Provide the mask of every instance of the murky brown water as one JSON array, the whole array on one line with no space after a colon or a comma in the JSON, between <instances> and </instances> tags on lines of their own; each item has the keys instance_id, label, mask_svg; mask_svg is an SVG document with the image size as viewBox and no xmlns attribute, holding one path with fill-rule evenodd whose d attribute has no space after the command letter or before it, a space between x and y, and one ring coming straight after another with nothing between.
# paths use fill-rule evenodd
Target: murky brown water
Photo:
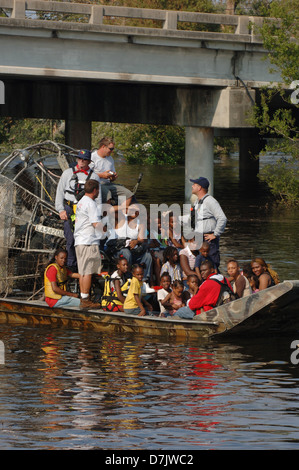
<instances>
[{"instance_id":1,"label":"murky brown water","mask_svg":"<svg viewBox=\"0 0 299 470\"><path fill-rule=\"evenodd\" d=\"M211 341L201 344L190 344L126 335L113 335L40 327L15 327L0 324L0 338L5 347L5 363L0 365L0 449L57 449L148 450L160 453L165 450L238 449L297 449L299 438L299 366L291 362L291 341L299 339L299 332L295 331L292 338L277 338L221 342ZM221 247L222 261L233 255L241 261L250 260L253 255L262 255L279 273L282 279L299 278L298 265L296 257L299 226L295 212L266 209L260 202L263 195L251 195L239 188L237 176L237 158L224 162L217 161L215 173L215 195L222 205L229 219L227 230L222 238ZM184 194L184 177L182 168L170 169L166 169L142 168L144 175L138 194L141 203L182 202ZM135 184L140 168L122 166L123 182L132 188Z\"/></svg>"}]
</instances>

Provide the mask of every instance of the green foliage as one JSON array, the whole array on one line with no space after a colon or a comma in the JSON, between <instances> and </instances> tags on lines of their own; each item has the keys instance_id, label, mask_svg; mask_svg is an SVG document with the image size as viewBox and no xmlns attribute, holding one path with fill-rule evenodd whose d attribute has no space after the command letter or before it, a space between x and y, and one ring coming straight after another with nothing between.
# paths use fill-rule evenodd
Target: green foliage
<instances>
[{"instance_id":1,"label":"green foliage","mask_svg":"<svg viewBox=\"0 0 299 470\"><path fill-rule=\"evenodd\" d=\"M268 57L274 69L279 71L284 82L270 88L265 88L261 90L260 104L255 106L252 123L260 129L260 133L268 137L276 138L274 150L283 152L284 156L274 164L265 166L260 173L259 178L267 183L273 195L285 204L294 205L299 204L299 168L298 115L298 105L291 102L288 85L299 78L299 70L298 66L299 60L298 29L299 5L297 0L273 0L264 12L273 19L265 21L260 31L263 38L265 47L269 52Z\"/></svg>"},{"instance_id":2,"label":"green foliage","mask_svg":"<svg viewBox=\"0 0 299 470\"><path fill-rule=\"evenodd\" d=\"M9 151L9 152L14 148L23 148L44 140L55 140L59 142L64 142L64 135L57 129L59 122L48 119L24 119L20 120L9 118L0 118L0 152Z\"/></svg>"},{"instance_id":3,"label":"green foliage","mask_svg":"<svg viewBox=\"0 0 299 470\"><path fill-rule=\"evenodd\" d=\"M292 163L284 158L281 158L275 165L271 164L266 165L263 170L260 174L260 180L266 183L270 189L271 192L276 196L277 200L285 205L293 206L298 204L299 198L299 186L298 169L291 167Z\"/></svg>"},{"instance_id":4,"label":"green foliage","mask_svg":"<svg viewBox=\"0 0 299 470\"><path fill-rule=\"evenodd\" d=\"M184 128L173 126L160 126L137 124L94 123L93 122L92 139L92 147L96 148L100 139L105 135L113 137L116 143L117 149L122 152L128 163L135 164L175 165L184 161L185 147L185 135Z\"/></svg>"}]
</instances>

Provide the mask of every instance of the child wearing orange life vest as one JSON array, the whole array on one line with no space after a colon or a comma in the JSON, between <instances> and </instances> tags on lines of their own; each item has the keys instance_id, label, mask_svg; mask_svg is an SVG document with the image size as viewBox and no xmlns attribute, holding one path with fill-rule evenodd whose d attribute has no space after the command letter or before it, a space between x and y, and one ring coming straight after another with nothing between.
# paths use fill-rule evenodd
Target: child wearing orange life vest
<instances>
[{"instance_id":1,"label":"child wearing orange life vest","mask_svg":"<svg viewBox=\"0 0 299 470\"><path fill-rule=\"evenodd\" d=\"M54 255L54 259L47 267L44 274L44 278L45 300L49 306L53 308L69 306L74 306L76 307L80 305L79 295L75 293L69 292L66 289L66 285L68 278L79 278L79 274L73 272L66 268L67 253L66 250L59 248Z\"/></svg>"}]
</instances>

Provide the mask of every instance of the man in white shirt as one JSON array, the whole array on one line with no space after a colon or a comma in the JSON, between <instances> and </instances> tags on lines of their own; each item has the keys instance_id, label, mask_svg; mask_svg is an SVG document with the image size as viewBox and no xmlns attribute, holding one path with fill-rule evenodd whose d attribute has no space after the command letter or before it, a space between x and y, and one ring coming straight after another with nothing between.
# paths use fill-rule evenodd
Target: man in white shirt
<instances>
[{"instance_id":1,"label":"man in white shirt","mask_svg":"<svg viewBox=\"0 0 299 470\"><path fill-rule=\"evenodd\" d=\"M85 194L80 200L77 205L74 234L75 244L75 248L78 266L81 301L80 302L80 308L84 309L95 308L100 308L102 304L93 303L90 299L90 293L92 278L92 274L100 274L101 270L101 259L99 247L99 241L103 235L103 230L101 222L101 216L99 212L97 204L95 201L99 195L100 185L98 181L90 179L85 184Z\"/></svg>"},{"instance_id":2,"label":"man in white shirt","mask_svg":"<svg viewBox=\"0 0 299 470\"><path fill-rule=\"evenodd\" d=\"M192 193L198 197L194 207L195 219L195 231L199 233L203 234L203 241L207 241L210 246L209 256L213 261L216 267L218 268L220 263L219 242L220 236L225 230L227 219L218 201L212 196L208 194L209 182L207 178L203 177L199 177L198 179L189 179L192 183Z\"/></svg>"},{"instance_id":3,"label":"man in white shirt","mask_svg":"<svg viewBox=\"0 0 299 470\"><path fill-rule=\"evenodd\" d=\"M100 140L98 150L93 151L91 155L92 162L91 167L100 178L102 195L102 201L106 202L112 199L116 202L116 206L125 201L125 206L128 207L132 201L133 193L122 185L116 184L114 182L118 176L115 169L114 160L111 155L114 149L114 143L112 139L107 137L105 137Z\"/></svg>"}]
</instances>

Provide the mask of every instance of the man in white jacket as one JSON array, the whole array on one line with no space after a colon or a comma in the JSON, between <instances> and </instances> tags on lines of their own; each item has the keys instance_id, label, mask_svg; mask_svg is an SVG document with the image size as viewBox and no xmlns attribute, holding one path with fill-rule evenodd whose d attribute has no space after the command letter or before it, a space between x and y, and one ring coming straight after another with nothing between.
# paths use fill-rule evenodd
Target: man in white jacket
<instances>
[{"instance_id":1,"label":"man in white jacket","mask_svg":"<svg viewBox=\"0 0 299 470\"><path fill-rule=\"evenodd\" d=\"M209 182L207 178L203 177L199 177L198 179L191 179L192 185L192 194L196 195L197 200L194 206L195 220L195 227L194 225L195 232L202 234L203 241L207 241L210 246L209 256L213 261L216 267L218 268L220 264L219 241L221 235L225 230L227 219L219 203L212 195L208 194Z\"/></svg>"}]
</instances>

